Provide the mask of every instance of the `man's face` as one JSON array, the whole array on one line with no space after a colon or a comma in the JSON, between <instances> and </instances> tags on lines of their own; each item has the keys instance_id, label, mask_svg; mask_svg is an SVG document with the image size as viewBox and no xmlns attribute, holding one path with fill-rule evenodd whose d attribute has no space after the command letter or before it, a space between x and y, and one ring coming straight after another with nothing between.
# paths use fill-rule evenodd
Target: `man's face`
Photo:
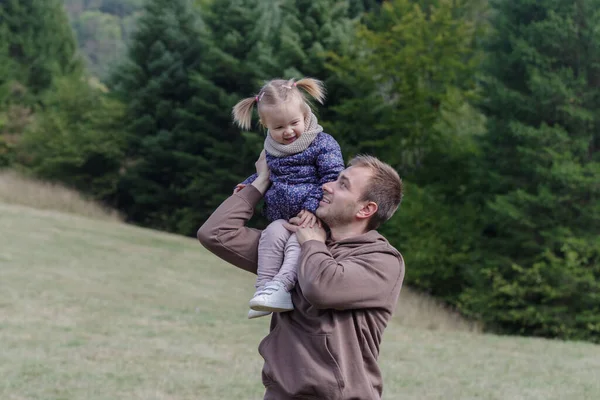
<instances>
[{"instance_id":1,"label":"man's face","mask_svg":"<svg viewBox=\"0 0 600 400\"><path fill-rule=\"evenodd\" d=\"M323 220L330 228L347 225L359 221L356 217L364 202L359 201L371 177L371 172L367 167L353 166L341 172L336 181L327 183L323 185L323 197L316 211L316 216Z\"/></svg>"}]
</instances>

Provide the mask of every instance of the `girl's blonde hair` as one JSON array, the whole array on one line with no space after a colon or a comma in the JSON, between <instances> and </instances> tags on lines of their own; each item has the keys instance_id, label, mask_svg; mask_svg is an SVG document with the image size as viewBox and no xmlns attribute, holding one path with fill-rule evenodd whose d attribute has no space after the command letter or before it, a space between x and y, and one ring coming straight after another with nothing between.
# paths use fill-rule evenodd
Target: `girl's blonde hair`
<instances>
[{"instance_id":1,"label":"girl's blonde hair","mask_svg":"<svg viewBox=\"0 0 600 400\"><path fill-rule=\"evenodd\" d=\"M251 127L252 115L255 103L260 116L262 106L271 106L292 100L300 100L306 112L310 111L310 103L304 93L306 93L323 105L325 97L325 88L323 82L319 80L311 78L304 78L297 81L291 80L275 79L267 82L254 97L245 98L236 104L233 108L232 114L235 122L243 129L247 130Z\"/></svg>"}]
</instances>

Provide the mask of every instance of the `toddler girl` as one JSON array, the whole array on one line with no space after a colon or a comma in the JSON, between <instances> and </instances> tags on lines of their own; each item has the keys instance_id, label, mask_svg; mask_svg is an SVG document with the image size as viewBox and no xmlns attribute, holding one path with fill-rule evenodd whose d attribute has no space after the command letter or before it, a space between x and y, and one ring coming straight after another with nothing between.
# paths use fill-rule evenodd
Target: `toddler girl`
<instances>
[{"instance_id":1,"label":"toddler girl","mask_svg":"<svg viewBox=\"0 0 600 400\"><path fill-rule=\"evenodd\" d=\"M256 318L276 312L293 310L290 290L295 286L300 249L296 237L282 225L297 216L309 226L317 221L315 213L323 194L322 185L335 180L344 167L340 146L334 138L323 131L311 109L305 93L323 104L325 88L320 80L305 78L298 81L276 79L265 84L255 96L240 101L233 109L233 120L243 129L250 129L253 109L256 104L260 123L268 129L264 145L272 184L265 194L265 214L270 223L262 233L258 249L258 265L255 294L249 303L250 309L247 318ZM255 180L258 175L254 174L235 187L234 194Z\"/></svg>"}]
</instances>

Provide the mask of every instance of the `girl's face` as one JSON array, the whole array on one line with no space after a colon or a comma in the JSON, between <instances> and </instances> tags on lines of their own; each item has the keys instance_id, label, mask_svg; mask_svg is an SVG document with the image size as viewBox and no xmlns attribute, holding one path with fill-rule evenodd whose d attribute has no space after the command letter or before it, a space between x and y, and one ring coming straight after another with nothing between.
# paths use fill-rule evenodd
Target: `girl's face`
<instances>
[{"instance_id":1,"label":"girl's face","mask_svg":"<svg viewBox=\"0 0 600 400\"><path fill-rule=\"evenodd\" d=\"M305 129L305 114L301 103L295 100L294 102L281 104L273 106L267 106L261 111L263 124L269 129L271 137L277 142L284 145L290 144L299 139Z\"/></svg>"}]
</instances>

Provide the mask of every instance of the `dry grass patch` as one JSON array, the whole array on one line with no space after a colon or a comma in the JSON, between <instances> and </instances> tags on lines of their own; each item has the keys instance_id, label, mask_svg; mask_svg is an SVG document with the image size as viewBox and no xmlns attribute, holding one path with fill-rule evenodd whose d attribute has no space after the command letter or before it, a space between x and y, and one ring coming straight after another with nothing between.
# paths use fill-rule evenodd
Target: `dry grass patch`
<instances>
[{"instance_id":1,"label":"dry grass patch","mask_svg":"<svg viewBox=\"0 0 600 400\"><path fill-rule=\"evenodd\" d=\"M25 177L13 171L8 170L4 170L0 172L0 202L8 204L15 204L40 209L59 211L79 215L96 219L118 221L122 219L116 211L110 210L95 202L86 199L78 192L58 184L49 183Z\"/></svg>"},{"instance_id":2,"label":"dry grass patch","mask_svg":"<svg viewBox=\"0 0 600 400\"><path fill-rule=\"evenodd\" d=\"M395 314L395 319L402 325L422 329L442 331L455 331L477 333L482 332L482 327L480 323L466 319L457 312L431 296L419 292L408 287L404 286L400 295L399 305Z\"/></svg>"}]
</instances>

